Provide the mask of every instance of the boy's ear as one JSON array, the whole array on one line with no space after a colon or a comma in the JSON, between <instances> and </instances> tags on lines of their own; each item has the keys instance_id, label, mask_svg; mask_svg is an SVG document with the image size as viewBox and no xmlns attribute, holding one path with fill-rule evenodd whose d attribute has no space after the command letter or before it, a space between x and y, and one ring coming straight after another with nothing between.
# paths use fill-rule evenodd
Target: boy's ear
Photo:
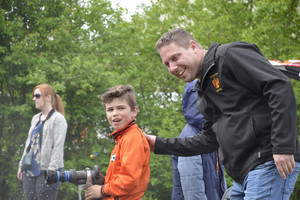
<instances>
[{"instance_id":1,"label":"boy's ear","mask_svg":"<svg viewBox=\"0 0 300 200\"><path fill-rule=\"evenodd\" d=\"M133 117L135 118L137 116L138 112L138 106L135 106L134 110L133 111Z\"/></svg>"}]
</instances>

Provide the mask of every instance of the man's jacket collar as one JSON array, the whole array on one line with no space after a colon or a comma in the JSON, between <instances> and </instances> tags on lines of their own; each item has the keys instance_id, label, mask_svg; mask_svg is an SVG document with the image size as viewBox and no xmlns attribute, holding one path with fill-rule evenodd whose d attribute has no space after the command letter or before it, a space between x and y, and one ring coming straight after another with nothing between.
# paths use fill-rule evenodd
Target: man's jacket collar
<instances>
[{"instance_id":1,"label":"man's jacket collar","mask_svg":"<svg viewBox=\"0 0 300 200\"><path fill-rule=\"evenodd\" d=\"M200 80L197 83L194 90L202 92L202 88L203 82L207 73L211 67L215 65L215 61L216 51L217 49L221 44L214 42L209 48L204 58L202 66L202 71Z\"/></svg>"}]
</instances>

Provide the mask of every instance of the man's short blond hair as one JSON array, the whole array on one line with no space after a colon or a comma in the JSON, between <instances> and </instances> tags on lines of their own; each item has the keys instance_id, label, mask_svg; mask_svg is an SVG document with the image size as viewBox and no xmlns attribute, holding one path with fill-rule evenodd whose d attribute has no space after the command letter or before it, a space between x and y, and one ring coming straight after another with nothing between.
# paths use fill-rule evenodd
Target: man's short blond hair
<instances>
[{"instance_id":1,"label":"man's short blond hair","mask_svg":"<svg viewBox=\"0 0 300 200\"><path fill-rule=\"evenodd\" d=\"M175 28L177 29L173 29L161 36L161 38L157 41L156 46L156 50L159 52L160 49L164 46L169 44L173 42L177 45L186 49L188 49L189 45L189 43L191 40L195 41L198 47L202 49L203 49L201 45L197 43L196 39L192 36L186 31L185 30L180 28Z\"/></svg>"}]
</instances>

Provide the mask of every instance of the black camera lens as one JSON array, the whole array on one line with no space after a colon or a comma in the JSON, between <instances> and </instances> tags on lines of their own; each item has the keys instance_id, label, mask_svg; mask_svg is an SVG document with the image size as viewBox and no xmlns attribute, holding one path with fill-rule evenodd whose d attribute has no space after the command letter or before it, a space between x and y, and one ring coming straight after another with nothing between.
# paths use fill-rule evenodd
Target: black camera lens
<instances>
[{"instance_id":1,"label":"black camera lens","mask_svg":"<svg viewBox=\"0 0 300 200\"><path fill-rule=\"evenodd\" d=\"M72 169L69 171L55 171L49 170L45 171L45 177L47 184L51 184L59 182L68 182L73 183L77 185L81 184L85 184L87 180L87 170L89 170L88 168L82 171L77 171L73 169ZM91 170L91 176L93 184L99 179L99 170L98 166L94 166L94 168L95 169Z\"/></svg>"}]
</instances>

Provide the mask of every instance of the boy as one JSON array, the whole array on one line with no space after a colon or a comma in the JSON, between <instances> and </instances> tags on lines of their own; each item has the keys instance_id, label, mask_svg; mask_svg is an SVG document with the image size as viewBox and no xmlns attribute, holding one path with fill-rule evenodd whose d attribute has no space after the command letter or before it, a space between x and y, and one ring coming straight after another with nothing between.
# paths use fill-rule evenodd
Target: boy
<instances>
[{"instance_id":1,"label":"boy","mask_svg":"<svg viewBox=\"0 0 300 200\"><path fill-rule=\"evenodd\" d=\"M116 130L111 134L115 141L115 146L111 153L110 163L107 171L104 184L90 186L85 193L86 200L90 200L96 198L126 200L141 200L147 188L150 174L150 169L149 165L150 157L150 149L147 141L142 131L135 122L135 118L138 112L138 108L136 104L136 100L134 92L134 88L130 85L120 85L108 89L101 97L102 102L104 106L109 124Z\"/></svg>"}]
</instances>

